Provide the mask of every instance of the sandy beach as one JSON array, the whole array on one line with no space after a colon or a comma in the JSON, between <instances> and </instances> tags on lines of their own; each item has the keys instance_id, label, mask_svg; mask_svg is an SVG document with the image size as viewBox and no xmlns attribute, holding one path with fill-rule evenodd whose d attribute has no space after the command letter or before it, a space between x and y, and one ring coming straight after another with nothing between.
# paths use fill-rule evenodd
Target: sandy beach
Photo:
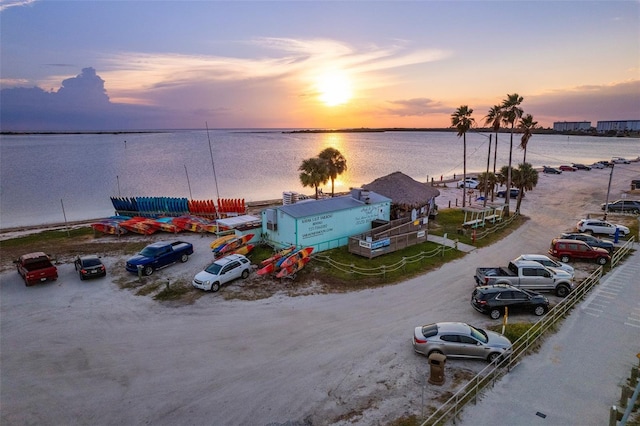
<instances>
[{"instance_id":1,"label":"sandy beach","mask_svg":"<svg viewBox=\"0 0 640 426\"><path fill-rule=\"evenodd\" d=\"M14 269L0 274L1 345L0 400L2 425L45 424L113 424L336 425L381 425L405 415L421 415L422 411L439 404L465 380L487 365L480 361L448 361L445 386L424 385L429 369L426 358L414 353L409 339L415 326L437 321L462 321L482 326L495 323L472 309L468 302L473 286L475 267L503 265L521 253L546 253L551 239L564 231L572 230L581 217L603 215L599 205L605 200L611 175L610 202L623 197L640 200L640 190L630 191L630 180L640 178L640 162L609 169L571 172L554 175L541 174L536 189L527 193L520 210L530 219L502 241L471 253L434 271L395 285L345 294L314 294L292 298L282 294L256 301L226 301L218 294L206 293L190 306L170 306L119 288L118 281L123 279L124 258L105 258L109 274L103 279L80 281L71 263L60 264L58 281L27 288ZM191 279L209 260L211 238L185 234L180 237L194 244L195 252L189 261L155 273L152 278L166 280ZM441 209L460 201L461 190L450 183L436 200ZM579 276L584 276L596 266L588 263L575 263ZM638 221L628 216L608 215L611 222ZM519 320L534 319L524 315ZM233 284L241 289L242 281Z\"/></svg>"}]
</instances>

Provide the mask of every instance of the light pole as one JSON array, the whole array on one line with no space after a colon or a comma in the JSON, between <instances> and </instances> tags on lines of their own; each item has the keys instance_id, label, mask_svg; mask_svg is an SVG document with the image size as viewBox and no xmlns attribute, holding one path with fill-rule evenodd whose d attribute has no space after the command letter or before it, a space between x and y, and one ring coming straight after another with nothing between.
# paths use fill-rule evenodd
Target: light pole
<instances>
[{"instance_id":1,"label":"light pole","mask_svg":"<svg viewBox=\"0 0 640 426\"><path fill-rule=\"evenodd\" d=\"M607 220L608 208L608 203L611 185L612 177L615 164L614 162L611 162L611 170L609 178L608 187L607 192L605 205L604 216L603 220Z\"/></svg>"}]
</instances>

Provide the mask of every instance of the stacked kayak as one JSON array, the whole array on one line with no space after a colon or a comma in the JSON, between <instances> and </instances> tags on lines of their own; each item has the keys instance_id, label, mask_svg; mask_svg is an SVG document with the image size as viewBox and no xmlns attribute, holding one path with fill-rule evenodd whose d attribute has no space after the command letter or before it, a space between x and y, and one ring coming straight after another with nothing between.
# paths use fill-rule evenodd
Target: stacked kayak
<instances>
[{"instance_id":1,"label":"stacked kayak","mask_svg":"<svg viewBox=\"0 0 640 426\"><path fill-rule=\"evenodd\" d=\"M127 220L131 219L131 217L117 215L119 216L112 216L95 223L91 224L91 226L94 230L105 234L116 235L120 235L126 233L128 230L120 226L121 223Z\"/></svg>"},{"instance_id":2,"label":"stacked kayak","mask_svg":"<svg viewBox=\"0 0 640 426\"><path fill-rule=\"evenodd\" d=\"M310 256L314 249L313 247L308 247L297 249L293 247L289 247L280 251L270 258L261 263L262 268L257 271L258 275L275 274L275 278L283 278L292 277L308 263L311 258Z\"/></svg>"},{"instance_id":3,"label":"stacked kayak","mask_svg":"<svg viewBox=\"0 0 640 426\"><path fill-rule=\"evenodd\" d=\"M216 259L230 254L240 254L247 255L254 247L254 245L249 243L255 235L251 233L245 235L237 236L234 234L224 237L222 237L222 241L216 240L211 244L212 250Z\"/></svg>"}]
</instances>

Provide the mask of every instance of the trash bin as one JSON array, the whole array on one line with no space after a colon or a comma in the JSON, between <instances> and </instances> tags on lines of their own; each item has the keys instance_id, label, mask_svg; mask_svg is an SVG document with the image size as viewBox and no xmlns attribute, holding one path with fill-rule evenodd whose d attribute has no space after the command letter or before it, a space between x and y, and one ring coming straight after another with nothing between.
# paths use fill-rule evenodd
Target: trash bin
<instances>
[{"instance_id":1,"label":"trash bin","mask_svg":"<svg viewBox=\"0 0 640 426\"><path fill-rule=\"evenodd\" d=\"M446 356L442 354L438 353L434 353L428 356L430 367L430 376L428 380L430 384L440 385L444 384L445 380L445 370Z\"/></svg>"}]
</instances>

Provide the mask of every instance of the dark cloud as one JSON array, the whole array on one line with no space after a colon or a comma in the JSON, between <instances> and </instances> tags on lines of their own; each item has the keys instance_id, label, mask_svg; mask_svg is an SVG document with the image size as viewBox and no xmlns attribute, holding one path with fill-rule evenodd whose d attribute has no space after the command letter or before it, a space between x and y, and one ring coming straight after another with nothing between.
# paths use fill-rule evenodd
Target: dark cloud
<instances>
[{"instance_id":1,"label":"dark cloud","mask_svg":"<svg viewBox=\"0 0 640 426\"><path fill-rule=\"evenodd\" d=\"M170 111L153 107L111 103L107 94L104 80L97 75L96 70L90 67L83 69L80 75L63 80L61 87L56 91L47 92L38 87L28 88L13 88L1 90L0 125L2 131L88 131L150 129L180 127L177 123L184 119L184 113Z\"/></svg>"}]
</instances>

